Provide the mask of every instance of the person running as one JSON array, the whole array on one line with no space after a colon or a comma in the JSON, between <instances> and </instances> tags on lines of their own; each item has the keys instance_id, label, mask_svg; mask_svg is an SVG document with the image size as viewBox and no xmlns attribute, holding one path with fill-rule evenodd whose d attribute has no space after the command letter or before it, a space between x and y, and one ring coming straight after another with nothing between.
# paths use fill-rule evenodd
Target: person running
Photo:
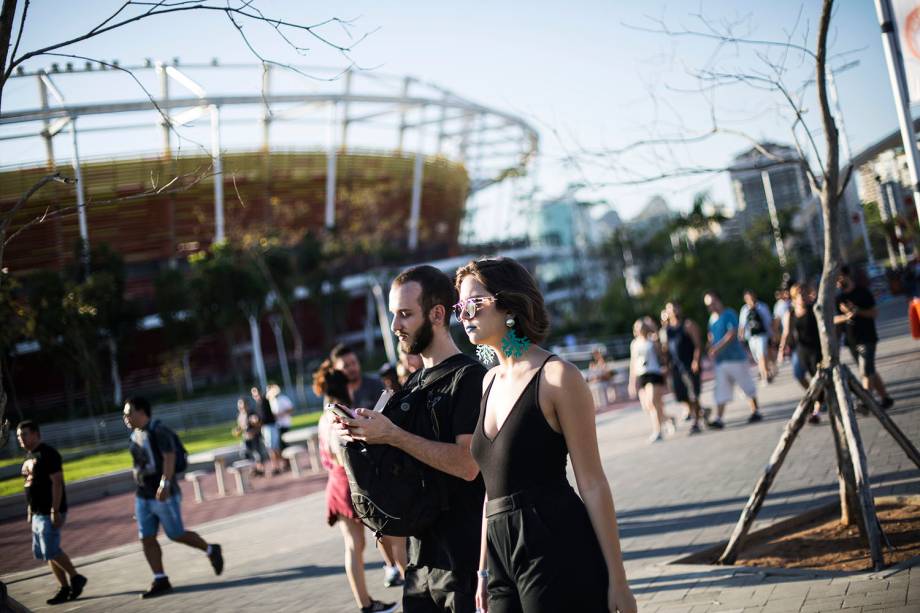
<instances>
[{"instance_id":1,"label":"person running","mask_svg":"<svg viewBox=\"0 0 920 613\"><path fill-rule=\"evenodd\" d=\"M704 304L710 312L708 324L708 334L709 356L715 363L715 397L717 417L709 423L709 427L719 429L724 427L723 417L727 403L733 399L733 386L738 385L749 400L750 412L748 423L759 422L762 418L758 406L756 395L756 388L750 375L747 356L738 338L738 317L733 309L725 307L717 293L711 289L704 293Z\"/></svg>"},{"instance_id":2,"label":"person running","mask_svg":"<svg viewBox=\"0 0 920 613\"><path fill-rule=\"evenodd\" d=\"M869 290L855 283L852 271L848 266L842 266L837 279L838 295L836 301L838 314L834 318L834 323L843 327L846 343L854 359L857 363L864 388L870 392L875 391L881 399L881 408L888 409L894 405L894 401L888 394L884 383L875 368L875 358L878 339L875 322L878 312L874 297Z\"/></svg>"},{"instance_id":3,"label":"person running","mask_svg":"<svg viewBox=\"0 0 920 613\"><path fill-rule=\"evenodd\" d=\"M804 381L800 382L806 389L817 372L822 356L817 319L813 311L813 304L809 299L810 292L807 286L795 284L790 289L790 295L792 299L792 308L784 313L783 332L780 342L780 359L783 359L785 348L791 339L800 364L805 373ZM815 424L820 423L820 403L816 402L812 413L809 417L809 422Z\"/></svg>"},{"instance_id":4,"label":"person running","mask_svg":"<svg viewBox=\"0 0 920 613\"><path fill-rule=\"evenodd\" d=\"M486 499L483 506L476 606L479 610L500 613L526 611L530 613L573 611L583 612L636 612L636 602L628 584L622 557L613 498L601 464L597 442L594 407L590 391L579 369L537 345L546 338L550 322L542 296L532 275L513 258L475 260L457 271L455 279L460 298L455 310L471 343L492 348L499 360L483 381L482 406L472 443L472 451L486 484ZM567 481L566 464L570 455L581 499Z\"/></svg>"},{"instance_id":5,"label":"person running","mask_svg":"<svg viewBox=\"0 0 920 613\"><path fill-rule=\"evenodd\" d=\"M151 407L146 399L136 396L125 400L123 416L126 426L131 430L130 447L136 484L135 515L145 557L154 575L154 579L149 590L140 595L145 599L160 596L173 590L171 584L164 570L161 547L156 539L160 524L170 540L205 552L216 575L220 575L224 567L224 561L220 544L208 544L200 535L184 528L181 512L181 491L176 480L175 472L178 438L168 427L151 418Z\"/></svg>"},{"instance_id":6,"label":"person running","mask_svg":"<svg viewBox=\"0 0 920 613\"><path fill-rule=\"evenodd\" d=\"M18 444L26 451L26 457L21 469L24 480L24 487L27 504L27 521L31 527L33 556L37 559L47 562L59 585L57 593L45 602L51 606L80 598L88 578L78 573L66 552L61 547L61 532L68 510L61 454L57 450L42 441L39 425L31 420L23 420L17 427Z\"/></svg>"},{"instance_id":7,"label":"person running","mask_svg":"<svg viewBox=\"0 0 920 613\"><path fill-rule=\"evenodd\" d=\"M430 440L397 427L383 414L360 408L355 419L336 418L335 433L346 440L358 440L374 444L388 444L398 448L438 471L451 506L439 515L432 526L420 534L410 537L409 562L406 572L402 606L404 613L425 613L432 612L470 613L474 611L480 523L484 486L476 463L470 453L470 442L477 423L485 368L477 361L461 353L452 339L449 328L450 316L457 299L453 281L437 268L423 264L404 271L392 282L389 294L389 309L393 315L391 327L405 353L421 355L423 366L406 381L406 388L427 388L429 407L436 416L437 437Z\"/></svg>"},{"instance_id":8,"label":"person running","mask_svg":"<svg viewBox=\"0 0 920 613\"><path fill-rule=\"evenodd\" d=\"M663 397L666 388L662 365L663 358L658 337L650 318L635 320L633 328L634 338L630 346L629 390L632 395L638 396L641 406L648 413L652 427L652 432L648 441L652 443L664 441L663 428L673 433L675 429L675 419L665 414Z\"/></svg>"},{"instance_id":9,"label":"person running","mask_svg":"<svg viewBox=\"0 0 920 613\"><path fill-rule=\"evenodd\" d=\"M689 418L692 422L688 433L692 435L700 432L700 419L704 418L699 401L701 389L701 370L700 363L702 348L701 330L692 320L684 318L681 307L673 301L666 304L665 313L667 318L664 330L668 350L667 355L672 390L677 401L686 404Z\"/></svg>"},{"instance_id":10,"label":"person running","mask_svg":"<svg viewBox=\"0 0 920 613\"><path fill-rule=\"evenodd\" d=\"M758 368L762 384L766 385L772 382L773 378L771 370L769 355L769 344L773 326L772 318L769 307L764 303L758 300L756 294L753 290L747 289L743 293L744 303L739 312L740 327L738 331L739 341L746 342Z\"/></svg>"},{"instance_id":11,"label":"person running","mask_svg":"<svg viewBox=\"0 0 920 613\"><path fill-rule=\"evenodd\" d=\"M357 517L352 503L348 477L339 458L340 443L331 431L332 413L324 410L318 424L319 436L319 447L322 463L328 474L326 489L326 520L329 526L339 525L345 544L345 570L354 597L361 613L390 613L398 607L396 602L381 602L370 597L365 580L363 552L365 548L365 527ZM324 399L324 403L338 403L347 406L351 403L346 374L333 368L331 361L326 359L313 376L313 391Z\"/></svg>"}]
</instances>

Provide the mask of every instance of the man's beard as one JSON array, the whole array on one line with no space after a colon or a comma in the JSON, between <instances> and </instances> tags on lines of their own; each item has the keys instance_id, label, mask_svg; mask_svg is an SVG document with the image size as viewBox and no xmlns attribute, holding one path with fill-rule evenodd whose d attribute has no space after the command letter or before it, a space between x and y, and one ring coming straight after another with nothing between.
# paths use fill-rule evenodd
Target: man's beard
<instances>
[{"instance_id":1,"label":"man's beard","mask_svg":"<svg viewBox=\"0 0 920 613\"><path fill-rule=\"evenodd\" d=\"M428 348L433 339L433 325L426 314L424 323L420 327L417 332L404 343L407 346L403 348L406 353L413 354L420 354Z\"/></svg>"}]
</instances>

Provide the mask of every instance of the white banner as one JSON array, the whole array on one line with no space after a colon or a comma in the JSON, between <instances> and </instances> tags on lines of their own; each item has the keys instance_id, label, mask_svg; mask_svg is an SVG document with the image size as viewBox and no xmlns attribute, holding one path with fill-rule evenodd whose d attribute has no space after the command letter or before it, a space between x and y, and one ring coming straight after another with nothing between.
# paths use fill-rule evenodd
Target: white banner
<instances>
[{"instance_id":1,"label":"white banner","mask_svg":"<svg viewBox=\"0 0 920 613\"><path fill-rule=\"evenodd\" d=\"M910 103L920 103L920 0L892 0L892 5L897 32L904 62L905 73L908 84Z\"/></svg>"}]
</instances>

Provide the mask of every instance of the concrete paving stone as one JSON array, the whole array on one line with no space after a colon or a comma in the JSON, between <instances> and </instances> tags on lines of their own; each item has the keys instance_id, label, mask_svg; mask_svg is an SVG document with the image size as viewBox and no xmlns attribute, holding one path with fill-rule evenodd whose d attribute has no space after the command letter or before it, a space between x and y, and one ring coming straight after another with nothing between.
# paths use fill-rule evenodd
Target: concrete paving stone
<instances>
[{"instance_id":1,"label":"concrete paving stone","mask_svg":"<svg viewBox=\"0 0 920 613\"><path fill-rule=\"evenodd\" d=\"M764 613L781 613L789 611L798 611L804 603L804 596L799 597L785 598L770 599L764 607Z\"/></svg>"},{"instance_id":2,"label":"concrete paving stone","mask_svg":"<svg viewBox=\"0 0 920 613\"><path fill-rule=\"evenodd\" d=\"M807 595L807 599L813 598L820 598L846 594L849 586L847 583L834 583L834 584L815 586L810 589Z\"/></svg>"},{"instance_id":3,"label":"concrete paving stone","mask_svg":"<svg viewBox=\"0 0 920 613\"><path fill-rule=\"evenodd\" d=\"M808 608L820 611L826 609L842 608L844 600L843 595L839 596L831 596L822 598L810 599L805 600L802 606L803 609Z\"/></svg>"},{"instance_id":4,"label":"concrete paving stone","mask_svg":"<svg viewBox=\"0 0 920 613\"><path fill-rule=\"evenodd\" d=\"M917 613L920 609L915 605L904 605L900 606L882 605L877 607L873 605L861 608L863 613Z\"/></svg>"},{"instance_id":5,"label":"concrete paving stone","mask_svg":"<svg viewBox=\"0 0 920 613\"><path fill-rule=\"evenodd\" d=\"M881 579L876 580L856 581L850 582L847 594L856 594L867 593L877 591L883 591L888 589L889 583L887 580Z\"/></svg>"},{"instance_id":6,"label":"concrete paving stone","mask_svg":"<svg viewBox=\"0 0 920 613\"><path fill-rule=\"evenodd\" d=\"M891 592L872 592L864 594L852 595L849 594L845 597L843 607L856 606L864 606L876 604L890 603L895 604L906 604L906 592L897 591Z\"/></svg>"}]
</instances>

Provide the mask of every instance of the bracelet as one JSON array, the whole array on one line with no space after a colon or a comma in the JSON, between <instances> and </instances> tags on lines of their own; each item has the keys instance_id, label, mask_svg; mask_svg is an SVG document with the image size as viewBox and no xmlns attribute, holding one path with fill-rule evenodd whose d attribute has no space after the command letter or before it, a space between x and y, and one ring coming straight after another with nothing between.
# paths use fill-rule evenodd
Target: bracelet
<instances>
[{"instance_id":1,"label":"bracelet","mask_svg":"<svg viewBox=\"0 0 920 613\"><path fill-rule=\"evenodd\" d=\"M480 569L482 570L477 570L477 575L479 578L488 579L490 575L489 570L487 569Z\"/></svg>"}]
</instances>

